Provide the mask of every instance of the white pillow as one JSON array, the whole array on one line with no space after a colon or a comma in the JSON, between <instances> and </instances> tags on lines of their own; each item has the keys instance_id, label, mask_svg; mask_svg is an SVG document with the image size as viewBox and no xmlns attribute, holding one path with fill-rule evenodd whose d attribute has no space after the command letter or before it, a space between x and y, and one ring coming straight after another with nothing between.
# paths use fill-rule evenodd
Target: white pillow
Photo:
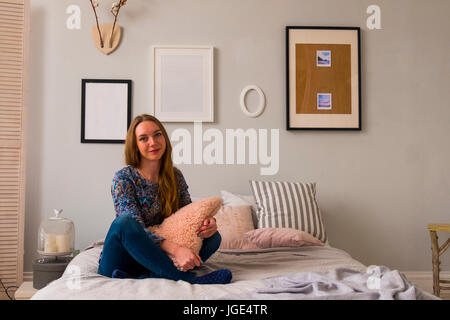
<instances>
[{"instance_id":1,"label":"white pillow","mask_svg":"<svg viewBox=\"0 0 450 320\"><path fill-rule=\"evenodd\" d=\"M235 194L228 191L222 190L221 191L221 196L223 201L223 205L226 206L234 206L251 205L251 210L253 223L255 228L256 228L257 224L257 217L256 213L257 211L257 207L255 199L253 195L243 195Z\"/></svg>"}]
</instances>

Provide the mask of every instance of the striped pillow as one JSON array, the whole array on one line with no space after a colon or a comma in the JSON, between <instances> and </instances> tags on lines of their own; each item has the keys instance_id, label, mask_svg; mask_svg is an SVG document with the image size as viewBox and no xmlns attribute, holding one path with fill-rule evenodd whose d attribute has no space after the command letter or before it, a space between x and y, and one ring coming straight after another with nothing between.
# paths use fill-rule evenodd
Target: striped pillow
<instances>
[{"instance_id":1,"label":"striped pillow","mask_svg":"<svg viewBox=\"0 0 450 320\"><path fill-rule=\"evenodd\" d=\"M315 197L316 193L316 183L310 183L272 182L250 180L250 185L258 207L257 214L258 221L257 228L292 228L304 231L312 235L324 243L327 243L327 236L323 224L320 211Z\"/></svg>"}]
</instances>

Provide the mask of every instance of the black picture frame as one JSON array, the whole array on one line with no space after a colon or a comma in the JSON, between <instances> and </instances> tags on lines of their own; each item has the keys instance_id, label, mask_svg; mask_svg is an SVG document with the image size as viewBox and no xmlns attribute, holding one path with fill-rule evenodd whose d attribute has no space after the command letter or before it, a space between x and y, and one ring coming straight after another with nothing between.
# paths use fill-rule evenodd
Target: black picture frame
<instances>
[{"instance_id":1,"label":"black picture frame","mask_svg":"<svg viewBox=\"0 0 450 320\"><path fill-rule=\"evenodd\" d=\"M349 130L362 131L362 112L361 79L361 32L360 27L321 26L286 26L286 130ZM321 126L313 125L295 125L293 120L301 119L302 116L297 116L297 112L293 118L294 111L290 108L296 108L297 106L294 102L292 91L293 67L290 62L293 61L292 53L293 49L290 40L292 32L303 32L310 30L316 30L329 31L331 40L333 38L332 33L335 31L342 31L351 33L355 33L354 37L356 43L352 49L352 55L356 49L354 56L357 56L357 61L351 61L352 65L357 66L357 73L351 71L352 79L352 85L357 84L357 89L351 91L352 103L351 110L353 115L352 120L352 125L348 126L330 122L332 125L325 125ZM304 116L301 123L308 121L311 117ZM321 121L319 114L317 117L317 123L323 123L328 121ZM357 81L353 79L353 74L357 74ZM358 106L353 106L353 100ZM298 42L302 44L307 44L307 42ZM356 116L353 111L358 111ZM320 44L320 42L314 42L314 44ZM329 43L337 43L332 41ZM353 96L357 93L357 97ZM332 119L329 115L328 118Z\"/></svg>"},{"instance_id":2,"label":"black picture frame","mask_svg":"<svg viewBox=\"0 0 450 320\"><path fill-rule=\"evenodd\" d=\"M132 92L132 80L116 79L82 79L81 88L81 143L124 143L126 138L126 132L130 126L131 120ZM108 97L108 93L112 93L112 97ZM101 129L95 131L97 127ZM97 114L103 111L101 115ZM111 110L107 109L112 106ZM111 134L109 138L107 134Z\"/></svg>"}]
</instances>

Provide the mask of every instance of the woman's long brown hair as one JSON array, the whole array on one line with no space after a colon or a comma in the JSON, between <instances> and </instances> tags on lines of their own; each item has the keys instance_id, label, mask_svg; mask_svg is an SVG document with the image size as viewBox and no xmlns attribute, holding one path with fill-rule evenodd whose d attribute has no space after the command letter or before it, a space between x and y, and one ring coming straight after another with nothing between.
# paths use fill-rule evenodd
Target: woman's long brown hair
<instances>
[{"instance_id":1,"label":"woman's long brown hair","mask_svg":"<svg viewBox=\"0 0 450 320\"><path fill-rule=\"evenodd\" d=\"M142 114L133 119L127 132L125 147L125 160L126 164L138 168L140 165L141 159L141 155L137 145L135 130L140 123L146 121L151 121L157 124L160 129L161 130L166 142L166 149L161 159L161 163L159 175L159 183L158 192L161 203L163 216L168 217L179 208L179 201L176 178L174 172L174 168L172 160L172 147L167 133L163 125L156 117L146 114Z\"/></svg>"}]
</instances>

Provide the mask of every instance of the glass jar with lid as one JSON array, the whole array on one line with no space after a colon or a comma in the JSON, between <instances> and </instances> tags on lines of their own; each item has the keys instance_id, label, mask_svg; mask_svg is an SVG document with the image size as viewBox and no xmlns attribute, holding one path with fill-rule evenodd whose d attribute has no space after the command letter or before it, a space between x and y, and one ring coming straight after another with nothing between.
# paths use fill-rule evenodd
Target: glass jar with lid
<instances>
[{"instance_id":1,"label":"glass jar with lid","mask_svg":"<svg viewBox=\"0 0 450 320\"><path fill-rule=\"evenodd\" d=\"M74 223L69 219L62 217L61 214L63 210L54 209L55 216L49 218L41 222L38 233L38 254L45 256L62 256L71 255L74 250Z\"/></svg>"}]
</instances>

